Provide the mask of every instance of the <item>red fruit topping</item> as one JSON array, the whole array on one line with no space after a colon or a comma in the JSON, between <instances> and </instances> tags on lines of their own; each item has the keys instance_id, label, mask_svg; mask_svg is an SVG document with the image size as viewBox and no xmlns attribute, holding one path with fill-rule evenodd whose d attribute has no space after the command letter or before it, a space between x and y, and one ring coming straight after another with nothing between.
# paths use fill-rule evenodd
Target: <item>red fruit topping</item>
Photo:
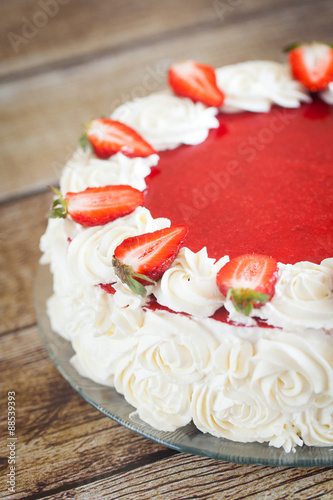
<instances>
[{"instance_id":1,"label":"red fruit topping","mask_svg":"<svg viewBox=\"0 0 333 500\"><path fill-rule=\"evenodd\" d=\"M194 61L188 60L172 65L169 70L169 84L175 93L181 96L188 97L195 101L199 101L209 106L214 106L219 107L223 104L224 98L224 94L218 87L216 81L216 76L214 68L210 66L198 63Z\"/></svg>"},{"instance_id":2,"label":"red fruit topping","mask_svg":"<svg viewBox=\"0 0 333 500\"><path fill-rule=\"evenodd\" d=\"M112 155L120 152L131 158L136 157L146 157L155 153L155 150L134 130L121 122L102 118L92 120L89 125L85 133L81 136L80 141L81 146L85 149L90 145L93 149L97 157L104 159L108 158Z\"/></svg>"},{"instance_id":3,"label":"red fruit topping","mask_svg":"<svg viewBox=\"0 0 333 500\"><path fill-rule=\"evenodd\" d=\"M163 273L168 269L176 257L179 250L183 243L188 231L187 226L175 226L167 228L125 239L121 244L116 247L112 263L115 269L116 274L124 284L125 282L133 292L145 297L147 292L143 285L153 284L162 277Z\"/></svg>"},{"instance_id":4,"label":"red fruit topping","mask_svg":"<svg viewBox=\"0 0 333 500\"><path fill-rule=\"evenodd\" d=\"M91 226L102 225L133 212L136 208L144 203L144 194L136 189L126 185L116 185L94 188L88 188L84 191L77 193L67 193L65 198L61 195L60 191L55 188L50 188L60 197L53 202L49 217L54 218L58 217L64 218L69 214L74 221L84 226Z\"/></svg>"},{"instance_id":5,"label":"red fruit topping","mask_svg":"<svg viewBox=\"0 0 333 500\"><path fill-rule=\"evenodd\" d=\"M267 302L273 297L275 290L275 285L277 278L277 263L275 259L267 256L256 254L246 254L233 259L220 269L217 275L217 284L221 292L227 299L231 298L236 310L248 315L251 311L253 307L260 307Z\"/></svg>"},{"instance_id":6,"label":"red fruit topping","mask_svg":"<svg viewBox=\"0 0 333 500\"><path fill-rule=\"evenodd\" d=\"M112 285L115 283L110 283L104 284L100 283L98 286L105 292L109 294L114 295L116 292L115 288Z\"/></svg>"},{"instance_id":7,"label":"red fruit topping","mask_svg":"<svg viewBox=\"0 0 333 500\"><path fill-rule=\"evenodd\" d=\"M329 83L333 81L333 49L331 46L321 43L315 43L307 44L295 45L290 48L288 57L290 66L295 78L311 91L314 92L327 88Z\"/></svg>"}]
</instances>

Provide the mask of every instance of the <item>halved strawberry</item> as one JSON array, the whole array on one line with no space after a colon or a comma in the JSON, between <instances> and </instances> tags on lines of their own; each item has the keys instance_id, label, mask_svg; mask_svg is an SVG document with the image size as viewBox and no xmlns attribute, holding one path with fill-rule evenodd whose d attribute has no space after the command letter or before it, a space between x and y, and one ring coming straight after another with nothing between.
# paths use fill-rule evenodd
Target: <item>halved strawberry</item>
<instances>
[{"instance_id":1,"label":"halved strawberry","mask_svg":"<svg viewBox=\"0 0 333 500\"><path fill-rule=\"evenodd\" d=\"M155 150L134 130L121 122L105 118L93 119L88 125L86 130L80 139L80 143L84 151L88 146L92 147L97 157L104 159L108 158L112 155L120 152L131 158L136 157L146 157L155 153Z\"/></svg>"},{"instance_id":2,"label":"halved strawberry","mask_svg":"<svg viewBox=\"0 0 333 500\"><path fill-rule=\"evenodd\" d=\"M104 187L88 188L84 191L77 193L68 192L64 198L58 189L51 187L54 193L60 197L53 202L49 215L50 218L66 218L68 213L74 221L84 226L90 226L103 225L118 218L133 212L136 208L144 203L144 194L131 186L123 185L113 185Z\"/></svg>"},{"instance_id":3,"label":"halved strawberry","mask_svg":"<svg viewBox=\"0 0 333 500\"><path fill-rule=\"evenodd\" d=\"M191 60L188 60L174 64L170 67L168 76L169 84L175 93L181 96L188 97L195 101L199 101L209 106L214 106L218 107L222 105L224 100L224 94L218 87L216 81L216 76L214 68L208 65L201 64Z\"/></svg>"},{"instance_id":4,"label":"halved strawberry","mask_svg":"<svg viewBox=\"0 0 333 500\"><path fill-rule=\"evenodd\" d=\"M288 56L290 66L295 78L311 91L314 92L327 88L329 83L333 81L333 49L330 45L314 42L310 44L295 44L285 50L290 52Z\"/></svg>"},{"instance_id":5,"label":"halved strawberry","mask_svg":"<svg viewBox=\"0 0 333 500\"><path fill-rule=\"evenodd\" d=\"M120 278L122 282L127 284L131 290L135 293L145 297L147 292L143 285L153 284L162 277L163 273L170 267L183 243L188 231L187 226L173 226L173 227L162 229L151 233L147 233L125 239L115 250L112 263L114 267L116 275Z\"/></svg>"},{"instance_id":6,"label":"halved strawberry","mask_svg":"<svg viewBox=\"0 0 333 500\"><path fill-rule=\"evenodd\" d=\"M217 275L217 285L221 292L227 299L231 299L237 311L239 311L247 315L251 312L253 307L260 307L267 302L273 297L275 290L275 285L277 278L277 263L275 259L264 255L254 254L246 254L235 258L223 266Z\"/></svg>"}]
</instances>

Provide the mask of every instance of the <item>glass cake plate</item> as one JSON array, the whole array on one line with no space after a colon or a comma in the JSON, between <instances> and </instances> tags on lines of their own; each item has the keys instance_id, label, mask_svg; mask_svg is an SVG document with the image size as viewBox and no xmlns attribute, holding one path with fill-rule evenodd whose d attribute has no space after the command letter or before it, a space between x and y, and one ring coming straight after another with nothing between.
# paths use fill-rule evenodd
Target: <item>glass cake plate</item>
<instances>
[{"instance_id":1,"label":"glass cake plate","mask_svg":"<svg viewBox=\"0 0 333 500\"><path fill-rule=\"evenodd\" d=\"M46 300L52 293L52 277L47 266L40 265L37 273L35 287L35 302L40 334L50 357L62 375L81 396L103 414L129 429L170 448L187 453L210 457L214 459L244 464L255 464L273 466L313 467L318 466L333 466L333 447L308 447L298 448L296 452L287 454L283 449L277 449L266 444L252 443L239 443L201 433L192 423L174 432L162 432L155 429L141 420L137 415L133 416L134 408L126 402L124 398L113 389L96 383L87 378L80 376L71 364L69 359L75 354L70 343L52 331L46 311Z\"/></svg>"}]
</instances>

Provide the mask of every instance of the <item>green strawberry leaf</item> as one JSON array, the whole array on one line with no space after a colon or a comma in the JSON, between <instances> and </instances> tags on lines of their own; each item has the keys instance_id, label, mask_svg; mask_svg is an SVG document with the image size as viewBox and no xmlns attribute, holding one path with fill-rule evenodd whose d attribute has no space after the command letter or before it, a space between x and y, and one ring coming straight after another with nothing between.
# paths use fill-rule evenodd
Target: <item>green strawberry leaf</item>
<instances>
[{"instance_id":1,"label":"green strawberry leaf","mask_svg":"<svg viewBox=\"0 0 333 500\"><path fill-rule=\"evenodd\" d=\"M227 300L231 299L234 306L237 311L247 316L250 314L253 308L254 304L264 304L270 300L270 295L258 292L254 290L248 289L239 288L228 289Z\"/></svg>"}]
</instances>

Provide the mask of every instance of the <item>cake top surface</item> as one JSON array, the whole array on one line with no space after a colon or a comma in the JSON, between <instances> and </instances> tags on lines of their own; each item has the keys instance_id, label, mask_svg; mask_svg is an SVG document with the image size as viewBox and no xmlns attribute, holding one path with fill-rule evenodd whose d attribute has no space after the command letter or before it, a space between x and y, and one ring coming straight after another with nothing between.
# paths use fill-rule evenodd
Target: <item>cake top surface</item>
<instances>
[{"instance_id":1,"label":"cake top surface","mask_svg":"<svg viewBox=\"0 0 333 500\"><path fill-rule=\"evenodd\" d=\"M271 112L258 114L248 113L219 115L219 127L210 131L208 139L194 148L184 145L174 150L161 152L159 163L147 180L148 188L145 205L155 217L168 217L173 224L186 223L190 230L185 244L195 252L206 246L210 257L219 258L225 254L232 258L238 255L255 252L274 256L280 262L293 264L305 260L317 263L333 254L333 240L326 239L333 224L333 111L329 105L317 99L296 109L274 108Z\"/></svg>"}]
</instances>

